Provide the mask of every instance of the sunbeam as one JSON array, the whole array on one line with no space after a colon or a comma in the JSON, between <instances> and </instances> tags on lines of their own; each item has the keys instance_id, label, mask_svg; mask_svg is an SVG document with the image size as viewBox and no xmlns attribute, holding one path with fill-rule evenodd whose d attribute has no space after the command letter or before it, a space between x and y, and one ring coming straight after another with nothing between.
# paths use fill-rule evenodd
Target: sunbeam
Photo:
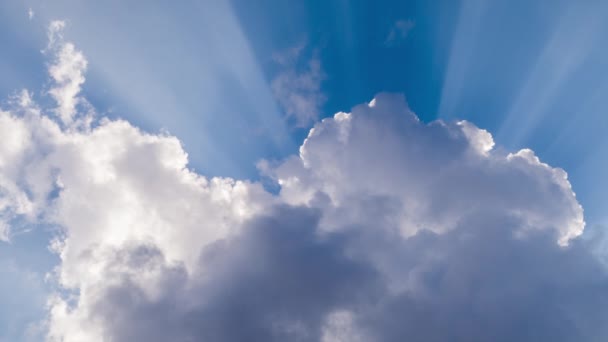
<instances>
[{"instance_id":1,"label":"sunbeam","mask_svg":"<svg viewBox=\"0 0 608 342\"><path fill-rule=\"evenodd\" d=\"M328 1L234 0L127 1L22 0L0 2L0 288L0 342L262 341L331 342L464 341L489 342L608 342L608 180L608 119L605 96L608 92L608 24L604 19L608 3L564 0L332 0Z\"/></svg>"},{"instance_id":2,"label":"sunbeam","mask_svg":"<svg viewBox=\"0 0 608 342\"><path fill-rule=\"evenodd\" d=\"M444 79L438 114L439 118L450 118L456 115L455 111L462 92L467 83L467 73L470 72L470 67L474 62L474 54L475 44L479 43L478 38L482 17L488 6L488 2L481 0L463 1L460 9L456 28L453 35L446 72Z\"/></svg>"},{"instance_id":3,"label":"sunbeam","mask_svg":"<svg viewBox=\"0 0 608 342\"><path fill-rule=\"evenodd\" d=\"M589 5L588 3L573 3L562 10L563 12L553 31L552 35L543 48L514 102L505 116L497 135L499 140L512 146L521 146L552 108L561 92L567 91L565 88L570 80L584 64L593 49L597 48L601 34L601 29L605 22L603 14L606 10L606 6Z\"/></svg>"}]
</instances>

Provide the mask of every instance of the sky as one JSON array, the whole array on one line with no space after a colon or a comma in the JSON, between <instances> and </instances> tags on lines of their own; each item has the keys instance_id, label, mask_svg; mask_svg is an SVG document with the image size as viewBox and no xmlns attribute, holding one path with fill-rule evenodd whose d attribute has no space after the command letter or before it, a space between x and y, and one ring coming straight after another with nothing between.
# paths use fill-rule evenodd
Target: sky
<instances>
[{"instance_id":1,"label":"sky","mask_svg":"<svg viewBox=\"0 0 608 342\"><path fill-rule=\"evenodd\" d=\"M598 1L326 1L230 0L129 2L123 1L15 0L0 3L0 287L0 341L327 341L398 341L405 336L420 341L604 341L607 335L608 279L605 227L608 162L608 121L603 100L608 87L606 3Z\"/></svg>"}]
</instances>

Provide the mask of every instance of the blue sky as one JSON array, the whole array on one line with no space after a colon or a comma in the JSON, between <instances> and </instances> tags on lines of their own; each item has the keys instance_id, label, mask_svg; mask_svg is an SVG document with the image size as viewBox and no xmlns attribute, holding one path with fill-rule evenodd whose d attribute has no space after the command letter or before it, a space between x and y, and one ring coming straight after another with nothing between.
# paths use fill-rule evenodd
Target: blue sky
<instances>
[{"instance_id":1,"label":"blue sky","mask_svg":"<svg viewBox=\"0 0 608 342\"><path fill-rule=\"evenodd\" d=\"M163 128L180 137L190 155L192 165L206 174L256 178L255 162L261 158L282 157L294 151L307 130L280 123L281 109L272 97L270 82L279 70L272 56L299 45L306 46L300 64L316 52L325 76L320 89L327 98L318 112L324 117L347 110L383 91L404 93L412 109L426 122L437 118L470 120L493 133L499 144L513 150L529 146L551 164L566 169L589 218L603 220L601 175L606 173L604 128L608 125L601 98L607 85L603 75L608 68L607 53L601 42L608 29L602 19L602 3L470 1L462 4L457 2L319 1L288 3L267 0L253 3L245 1L173 4L164 1L143 6L116 1L100 4L89 2L74 4L70 1L3 3L1 44L7 48L1 64L4 76L0 89L5 97L21 87L39 90L45 76L43 56L37 52L45 45L45 25L52 17L68 20L67 35L84 50L91 64L84 91L91 102L111 117L124 117L153 132ZM399 42L387 43L389 34L399 20L413 23L406 34L395 39ZM27 9L32 8L35 18L28 20Z\"/></svg>"},{"instance_id":2,"label":"blue sky","mask_svg":"<svg viewBox=\"0 0 608 342\"><path fill-rule=\"evenodd\" d=\"M48 75L52 51L48 47L48 26L53 19L65 21L64 37L87 57L86 80L80 93L96 111L98 117L121 118L149 133L176 136L189 156L189 168L206 177L218 176L269 182L263 175L280 181L282 173L294 171L284 161L298 151L315 122L367 102L382 92L403 94L410 109L425 123L439 119L451 122L464 119L491 133L499 151L513 151L529 147L545 164L565 169L588 226L596 227L606 222L606 175L608 171L608 116L605 112L604 94L608 91L608 50L604 43L608 28L604 15L607 5L598 1L365 1L347 0L325 1L160 1L140 3L121 1L20 0L0 2L0 97L8 107L10 97L27 88L41 108L51 108L53 101L48 92L54 86ZM62 259L45 248L53 234L45 221L40 233L18 233L10 244L0 244L0 274L23 268L39 279ZM30 290L36 303L44 302L45 284L42 280ZM281 166L272 171L260 171L260 159ZM8 288L19 287L26 274L18 274ZM28 310L32 317L45 317L43 308ZM0 308L0 323L8 317ZM299 204L295 199L287 199L288 205Z\"/></svg>"}]
</instances>

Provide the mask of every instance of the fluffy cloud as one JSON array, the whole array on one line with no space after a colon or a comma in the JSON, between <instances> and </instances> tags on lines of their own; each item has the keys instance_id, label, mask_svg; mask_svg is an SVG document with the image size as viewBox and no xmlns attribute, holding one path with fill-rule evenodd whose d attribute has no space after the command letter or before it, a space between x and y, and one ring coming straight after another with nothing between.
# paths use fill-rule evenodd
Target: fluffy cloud
<instances>
[{"instance_id":1,"label":"fluffy cloud","mask_svg":"<svg viewBox=\"0 0 608 342\"><path fill-rule=\"evenodd\" d=\"M52 278L62 290L50 297L47 323L48 341L376 341L418 340L423 341L601 341L608 333L604 320L608 312L608 272L579 236L584 228L583 214L563 170L544 164L529 149L511 153L495 147L491 135L467 122L420 122L399 95L380 94L372 101L316 123L297 155L280 162L263 162L260 169L281 186L278 194L269 193L258 183L200 176L187 168L187 155L175 137L145 133L125 121L102 119L95 122L75 111L69 127L48 115L24 91L7 110L0 112L0 132L7 143L0 146L0 216L7 228L16 219L55 224L61 228L52 246L61 260Z\"/></svg>"},{"instance_id":2,"label":"fluffy cloud","mask_svg":"<svg viewBox=\"0 0 608 342\"><path fill-rule=\"evenodd\" d=\"M63 287L80 292L78 310L67 312L59 310L68 303L68 299L56 297L52 300L50 328L52 336L58 328L74 340L81 340L81 334L94 333L97 329L79 331L88 324L78 320L82 312L88 310L86 303L95 299L100 287L110 286L131 271L137 282L150 296L157 292L157 282L164 272L145 272L135 264L117 265L124 260L114 258L129 246L149 245L162 252L163 259L172 265L179 265L189 272L193 270L203 247L211 243L238 233L239 224L270 204L273 200L260 185L229 179L207 179L186 169L187 158L178 140L172 137L145 134L123 121L101 120L97 126L82 130L62 129L59 124L36 110L22 108L18 113L2 112L0 118L8 141L28 141L29 144L15 144L4 153L0 175L8 181L1 185L9 195L2 197L4 204L3 217L7 223L16 216L33 221L60 225L62 230L53 246L62 259L56 274L57 282ZM86 340L99 340L99 335L87 336Z\"/></svg>"},{"instance_id":3,"label":"fluffy cloud","mask_svg":"<svg viewBox=\"0 0 608 342\"><path fill-rule=\"evenodd\" d=\"M300 154L277 167L272 173L282 187L281 197L292 205L308 204L321 200L328 213L326 219L328 226L341 226L349 219L355 225L371 218L370 225L378 218L370 212L374 207L362 200L369 199L393 203L395 215L389 217L404 237L411 236L423 229L439 233L451 230L469 217L483 212L488 218L492 215L515 217L523 222L515 231L520 235L532 230L549 230L556 233L560 244L564 245L582 232L584 225L582 208L576 200L564 171L544 164L529 149L511 153L493 149L494 143L490 134L467 122L446 123L438 121L423 125L409 109L401 96L381 94L370 103L354 107L352 114L339 113L315 126L300 149Z\"/></svg>"}]
</instances>

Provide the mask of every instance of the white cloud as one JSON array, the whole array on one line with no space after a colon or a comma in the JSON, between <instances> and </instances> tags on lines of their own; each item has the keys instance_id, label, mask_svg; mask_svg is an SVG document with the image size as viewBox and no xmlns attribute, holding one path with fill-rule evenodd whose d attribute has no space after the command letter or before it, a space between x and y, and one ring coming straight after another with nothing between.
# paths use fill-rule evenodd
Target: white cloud
<instances>
[{"instance_id":1,"label":"white cloud","mask_svg":"<svg viewBox=\"0 0 608 342\"><path fill-rule=\"evenodd\" d=\"M352 312L341 310L342 311L331 312L325 320L324 326L322 331L321 342L358 342L369 341L369 338L365 338L358 333L356 328L354 325L355 321Z\"/></svg>"},{"instance_id":2,"label":"white cloud","mask_svg":"<svg viewBox=\"0 0 608 342\"><path fill-rule=\"evenodd\" d=\"M18 117L10 112L0 110L0 132L3 142L0 146L0 240L9 242L14 230L10 228L10 222L18 216L32 217L36 214L36 209L25 190L21 188L22 177L20 167L24 159L32 147L31 138L27 124ZM24 116L37 114L37 108L32 106L29 92L23 91L19 96L12 99L12 103L21 107L19 114Z\"/></svg>"},{"instance_id":3,"label":"white cloud","mask_svg":"<svg viewBox=\"0 0 608 342\"><path fill-rule=\"evenodd\" d=\"M315 51L310 59L304 58L305 44L300 44L290 49L274 55L274 59L280 67L280 71L271 82L271 87L275 97L279 104L283 109L288 119L292 119L298 127L306 127L319 118L322 105L325 103L326 99L321 90L321 84L325 78L325 74L322 70L320 60L317 53Z\"/></svg>"},{"instance_id":4,"label":"white cloud","mask_svg":"<svg viewBox=\"0 0 608 342\"><path fill-rule=\"evenodd\" d=\"M62 260L56 275L59 286L76 290L81 294L76 311L61 311L68 305L69 299L57 297L51 301L50 336L70 336L65 340L77 340L86 335L88 340L99 340L99 335L89 335L101 330L86 321L87 303L96 299L96 293L120 280L127 274L151 296L155 296L158 278L164 274L137 270L128 265L118 265L112 257L129 246L141 244L154 246L162 251L163 260L172 265L179 265L189 272L193 269L203 248L217 240L238 233L239 224L272 202L271 196L263 191L260 185L220 178L208 179L186 169L187 157L178 140L171 136L145 134L126 122L102 120L95 128L77 130L63 129L45 114L32 113L19 115L2 111L0 119L7 141L29 141L29 146L25 144L3 145L2 160L11 161L0 165L0 179L9 179L4 186L12 196L1 197L6 203L3 218L37 212L26 217L30 220L58 224L63 228L55 247Z\"/></svg>"},{"instance_id":5,"label":"white cloud","mask_svg":"<svg viewBox=\"0 0 608 342\"><path fill-rule=\"evenodd\" d=\"M85 81L84 74L87 68L88 63L82 52L76 49L73 43L65 41L63 37L63 31L66 25L64 21L52 21L48 29L49 43L47 50L53 54L53 59L48 68L48 72L51 77L53 84L48 93L53 97L57 104L56 113L64 124L68 125L72 123L73 118L76 113L76 107L84 100L79 95L82 85Z\"/></svg>"},{"instance_id":6,"label":"white cloud","mask_svg":"<svg viewBox=\"0 0 608 342\"><path fill-rule=\"evenodd\" d=\"M35 13L31 7L29 7L28 10L28 16L29 20L32 20L34 17Z\"/></svg>"},{"instance_id":7,"label":"white cloud","mask_svg":"<svg viewBox=\"0 0 608 342\"><path fill-rule=\"evenodd\" d=\"M361 105L354 108L352 114L339 113L333 118L325 119L314 127L300 150L300 156L292 159L277 168L275 176L282 187L281 194L287 202L296 205L314 203L321 192L328 208L327 222L330 226L335 219L339 225L350 219L355 223L375 217L364 210L349 210L360 205L362 196L373 196L395 202L397 216L391 217L404 236L411 236L423 229L441 233L451 230L471 215L484 212L516 217L524 221L520 232L536 229L554 230L562 244L581 233L584 225L582 208L576 200L563 170L552 168L538 160L532 151L524 150L514 154L507 154L499 150L492 150L494 143L489 133L467 122L449 123L438 121L424 125L409 110L402 97L382 94L375 98L374 105Z\"/></svg>"},{"instance_id":8,"label":"white cloud","mask_svg":"<svg viewBox=\"0 0 608 342\"><path fill-rule=\"evenodd\" d=\"M530 341L595 341L608 333L602 318L607 315L608 272L578 237L584 229L583 214L563 170L544 165L530 149L509 154L496 147L490 134L467 122L420 122L399 95L380 94L372 101L316 123L297 154L278 164L266 163L265 172L282 186L278 194L268 193L260 184L226 178L207 178L187 169L188 157L177 138L168 135L145 133L125 121L103 119L91 126L86 120L75 126L64 125L40 109L25 91L10 109L0 112L0 132L7 143L0 146L0 217L8 226L14 218L57 225L61 229L52 245L61 259L52 279L63 289L49 299L48 341L246 341L397 341L407 337L417 340ZM76 110L66 118L78 123L82 115Z\"/></svg>"}]
</instances>

